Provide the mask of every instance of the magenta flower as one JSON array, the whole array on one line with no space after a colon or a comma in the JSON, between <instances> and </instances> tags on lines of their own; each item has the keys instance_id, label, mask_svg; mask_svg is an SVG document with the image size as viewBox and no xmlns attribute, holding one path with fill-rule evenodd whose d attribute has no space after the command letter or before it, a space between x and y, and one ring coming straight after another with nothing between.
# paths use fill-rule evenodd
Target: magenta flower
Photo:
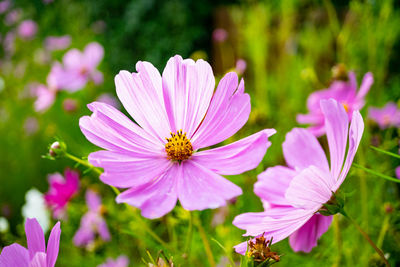
<instances>
[{"instance_id":1,"label":"magenta flower","mask_svg":"<svg viewBox=\"0 0 400 267\"><path fill-rule=\"evenodd\" d=\"M106 262L102 264L97 266L98 267L128 267L129 263L129 259L124 255L122 255L117 258L118 259L113 260L112 258L108 258Z\"/></svg>"},{"instance_id":2,"label":"magenta flower","mask_svg":"<svg viewBox=\"0 0 400 267\"><path fill-rule=\"evenodd\" d=\"M215 145L232 136L243 126L248 119L250 111L250 96L245 93L243 79L238 86L237 74L233 72L225 74L214 93L215 82L211 66L203 60L194 61L189 59L184 60L178 55L169 60L161 76L155 67L150 63L141 61L136 64L137 73L122 71L115 78L117 95L127 111L140 126L134 123L118 110L104 103L95 102L87 106L94 114L80 118L80 128L88 140L106 150L94 152L89 155L89 160L93 165L103 168L105 172L99 177L104 183L121 188L130 188L117 197L117 203L125 202L141 209L143 216L149 218L161 217L173 209L178 199L183 207L188 210L200 210L219 207L225 205L226 201L241 194L242 189L219 175L235 175L255 168L261 161L270 145L268 137L275 133L275 129L266 129L234 143L222 147L199 151L199 149Z\"/></svg>"},{"instance_id":3,"label":"magenta flower","mask_svg":"<svg viewBox=\"0 0 400 267\"><path fill-rule=\"evenodd\" d=\"M381 129L385 129L392 126L395 127L400 127L400 111L397 107L397 105L393 102L389 102L381 109L373 107L370 107L368 111L368 117L377 123Z\"/></svg>"},{"instance_id":4,"label":"magenta flower","mask_svg":"<svg viewBox=\"0 0 400 267\"><path fill-rule=\"evenodd\" d=\"M45 43L44 45L46 49L50 51L61 50L65 49L69 47L71 43L71 38L69 35L66 35L62 36L58 36L60 37L54 36L50 36L45 39Z\"/></svg>"},{"instance_id":5,"label":"magenta flower","mask_svg":"<svg viewBox=\"0 0 400 267\"><path fill-rule=\"evenodd\" d=\"M246 236L259 236L264 233L267 240L273 238L273 243L278 242L290 236L289 241L294 251L310 252L322 234L326 232L332 222L332 216L323 216L317 212L333 197L332 192L336 192L345 179L353 160L363 133L364 127L362 117L358 111L353 111L352 120L349 131L349 121L345 110L341 104L331 98L330 100L321 100L321 110L325 118L325 124L330 154L330 169L325 154L316 137L305 129L296 128L287 134L283 147L284 154L288 167L282 166L277 166L269 168L263 173L258 176L259 180L255 186L255 193L270 206L263 212L241 214L234 219L233 224L238 227L246 230ZM238 253L246 253L246 242L235 247ZM347 139L349 144L346 159L345 159Z\"/></svg>"},{"instance_id":6,"label":"magenta flower","mask_svg":"<svg viewBox=\"0 0 400 267\"><path fill-rule=\"evenodd\" d=\"M357 93L357 83L355 75L353 72L349 72L349 81L342 81L338 80L333 82L329 88L312 93L308 98L307 103L307 107L309 111L309 114L299 114L297 117L297 122L301 124L310 124L309 130L316 136L321 136L326 132L324 124L324 116L320 106L320 100L332 98L342 104L346 111L350 120L354 110L359 110L365 105L365 97L373 83L373 77L371 73L365 74L359 90Z\"/></svg>"},{"instance_id":7,"label":"magenta flower","mask_svg":"<svg viewBox=\"0 0 400 267\"><path fill-rule=\"evenodd\" d=\"M37 32L37 27L38 29L36 22L35 22L32 20L23 20L18 27L18 33L20 37L26 40L29 40L33 38Z\"/></svg>"},{"instance_id":8,"label":"magenta flower","mask_svg":"<svg viewBox=\"0 0 400 267\"><path fill-rule=\"evenodd\" d=\"M96 69L102 59L104 54L104 49L98 42L93 42L88 44L85 48L83 52L76 49L71 49L64 55L63 60L64 80L69 81L62 84L62 89L72 92L82 89L86 85L89 80L93 80L94 84L99 84L103 82L103 74Z\"/></svg>"},{"instance_id":9,"label":"magenta flower","mask_svg":"<svg viewBox=\"0 0 400 267\"><path fill-rule=\"evenodd\" d=\"M50 187L48 192L45 194L44 198L46 203L52 210L54 218L61 218L64 214L68 203L73 196L78 192L79 188L79 174L75 171L71 170L67 168L64 173L64 177L59 173L49 175L48 179Z\"/></svg>"},{"instance_id":10,"label":"magenta flower","mask_svg":"<svg viewBox=\"0 0 400 267\"><path fill-rule=\"evenodd\" d=\"M103 241L109 241L111 237L105 220L102 215L102 208L100 196L89 188L86 192L86 203L89 209L87 213L83 215L81 219L80 226L78 230L73 237L73 241L76 246L90 246L94 241L97 233Z\"/></svg>"},{"instance_id":11,"label":"magenta flower","mask_svg":"<svg viewBox=\"0 0 400 267\"><path fill-rule=\"evenodd\" d=\"M54 267L58 256L60 236L61 232L60 227L60 221L53 227L48 240L47 249L46 248L45 239L43 231L36 219L31 219L27 218L25 225L25 230L28 249L27 249L16 243L3 248L0 257L0 266L5 267Z\"/></svg>"}]
</instances>

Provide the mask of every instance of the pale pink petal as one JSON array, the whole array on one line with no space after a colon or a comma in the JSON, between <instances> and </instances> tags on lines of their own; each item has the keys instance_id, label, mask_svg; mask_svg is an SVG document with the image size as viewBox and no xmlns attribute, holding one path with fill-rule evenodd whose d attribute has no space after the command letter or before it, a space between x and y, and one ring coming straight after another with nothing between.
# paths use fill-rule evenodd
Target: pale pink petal
<instances>
[{"instance_id":1,"label":"pale pink petal","mask_svg":"<svg viewBox=\"0 0 400 267\"><path fill-rule=\"evenodd\" d=\"M116 89L118 97L127 111L138 124L146 131L159 139L162 143L166 143L165 138L170 136L170 127L162 97L162 83L161 77L157 69L151 64L147 62L143 62L139 61L136 65L137 73L131 73L127 71L121 71L115 78Z\"/></svg>"},{"instance_id":2,"label":"pale pink petal","mask_svg":"<svg viewBox=\"0 0 400 267\"><path fill-rule=\"evenodd\" d=\"M94 113L90 116L85 116L81 118L79 123L81 130L89 141L102 148L114 151L126 151L127 154L131 152L152 155L165 153L163 144L147 133L131 121L119 111L113 107L104 103L94 102L88 106Z\"/></svg>"},{"instance_id":3,"label":"pale pink petal","mask_svg":"<svg viewBox=\"0 0 400 267\"><path fill-rule=\"evenodd\" d=\"M43 231L40 225L36 219L27 218L26 221L25 226L25 230L27 241L28 250L30 258L31 260L37 252L45 252L45 240Z\"/></svg>"},{"instance_id":4,"label":"pale pink petal","mask_svg":"<svg viewBox=\"0 0 400 267\"><path fill-rule=\"evenodd\" d=\"M188 210L201 210L209 208L217 208L226 205L226 201L231 199L243 193L242 192L241 188L217 174L192 161L186 161L181 163L181 171L182 173L177 181L178 195L182 207Z\"/></svg>"},{"instance_id":5,"label":"pale pink petal","mask_svg":"<svg viewBox=\"0 0 400 267\"><path fill-rule=\"evenodd\" d=\"M374 81L374 80L373 76L371 72L369 72L364 75L363 80L360 86L360 88L357 94L357 100L362 100L364 104L364 100L363 100L370 89ZM357 109L361 109L362 107L363 106L358 106Z\"/></svg>"},{"instance_id":6,"label":"pale pink petal","mask_svg":"<svg viewBox=\"0 0 400 267\"><path fill-rule=\"evenodd\" d=\"M340 176L332 190L335 191L338 189L343 182L346 177L351 166L356 152L357 150L363 134L364 128L364 124L363 119L359 111L354 111L352 117L351 126L350 124L349 141L349 146L345 162L342 170L341 171Z\"/></svg>"},{"instance_id":7,"label":"pale pink petal","mask_svg":"<svg viewBox=\"0 0 400 267\"><path fill-rule=\"evenodd\" d=\"M97 67L97 66L103 58L104 54L104 50L102 46L98 43L96 42L92 42L87 45L84 50L83 55L83 60L85 65L91 70Z\"/></svg>"},{"instance_id":8,"label":"pale pink petal","mask_svg":"<svg viewBox=\"0 0 400 267\"><path fill-rule=\"evenodd\" d=\"M261 198L262 200L266 201L270 204L275 205L290 205L285 197L285 193L292 179L297 173L297 172L292 169L282 166L275 166L267 169L262 173L258 175L258 180L254 186L254 190L255 194Z\"/></svg>"},{"instance_id":9,"label":"pale pink petal","mask_svg":"<svg viewBox=\"0 0 400 267\"><path fill-rule=\"evenodd\" d=\"M277 132L273 129L267 129L228 145L195 153L191 159L197 163L219 174L226 175L232 175L239 174L257 167L263 158L267 150L271 143L268 138Z\"/></svg>"},{"instance_id":10,"label":"pale pink petal","mask_svg":"<svg viewBox=\"0 0 400 267\"><path fill-rule=\"evenodd\" d=\"M295 252L303 251L307 253L311 252L312 248L316 246L318 240L328 229L331 224L333 216L324 216L319 214L315 214L300 228L289 237L289 241L290 245Z\"/></svg>"},{"instance_id":11,"label":"pale pink petal","mask_svg":"<svg viewBox=\"0 0 400 267\"><path fill-rule=\"evenodd\" d=\"M321 100L321 108L323 113L325 117L325 128L327 136L330 154L331 170L332 176L336 178L339 177L343 164L345 154L346 150L348 130L348 116L343 106L333 99L327 100Z\"/></svg>"},{"instance_id":12,"label":"pale pink petal","mask_svg":"<svg viewBox=\"0 0 400 267\"><path fill-rule=\"evenodd\" d=\"M293 178L285 194L285 196L289 203L294 207L303 209L312 210L316 211L331 198L332 194L332 190L335 180L329 171L323 171L314 166L310 166L294 177Z\"/></svg>"},{"instance_id":13,"label":"pale pink petal","mask_svg":"<svg viewBox=\"0 0 400 267\"><path fill-rule=\"evenodd\" d=\"M103 73L99 71L94 71L91 73L91 77L93 81L96 85L102 84L104 80Z\"/></svg>"},{"instance_id":14,"label":"pale pink petal","mask_svg":"<svg viewBox=\"0 0 400 267\"><path fill-rule=\"evenodd\" d=\"M188 137L191 138L205 115L210 104L211 98L213 94L215 83L214 76L210 65L206 62L202 60L194 61L190 59L183 60L180 56L176 55L175 57L169 59L162 75L162 82L165 104L171 124L171 130L174 132L181 129L186 132Z\"/></svg>"},{"instance_id":15,"label":"pale pink petal","mask_svg":"<svg viewBox=\"0 0 400 267\"><path fill-rule=\"evenodd\" d=\"M35 111L40 112L42 112L46 110L53 104L55 100L56 92L50 89L43 85L39 85L35 92L37 97L37 98L34 104Z\"/></svg>"},{"instance_id":16,"label":"pale pink petal","mask_svg":"<svg viewBox=\"0 0 400 267\"><path fill-rule=\"evenodd\" d=\"M177 200L177 195L176 186L177 180L182 179L180 176L181 175L180 166L179 164L175 164L161 176L146 184L131 188L118 195L116 199L117 203L127 203L133 206L140 208L143 216L152 219L161 217L173 209Z\"/></svg>"},{"instance_id":17,"label":"pale pink petal","mask_svg":"<svg viewBox=\"0 0 400 267\"><path fill-rule=\"evenodd\" d=\"M42 252L37 252L31 260L29 264L29 267L49 267L51 266L47 266L47 259L46 253Z\"/></svg>"},{"instance_id":18,"label":"pale pink petal","mask_svg":"<svg viewBox=\"0 0 400 267\"><path fill-rule=\"evenodd\" d=\"M47 267L54 267L55 264L58 256L59 250L60 234L61 236L60 222L57 222L57 223L53 228L51 232L48 240L47 249Z\"/></svg>"},{"instance_id":19,"label":"pale pink petal","mask_svg":"<svg viewBox=\"0 0 400 267\"><path fill-rule=\"evenodd\" d=\"M243 242L239 244L235 246L234 245L235 252L239 253L240 254L245 255L246 251L247 251L248 243L249 242Z\"/></svg>"},{"instance_id":20,"label":"pale pink petal","mask_svg":"<svg viewBox=\"0 0 400 267\"><path fill-rule=\"evenodd\" d=\"M285 142L282 144L283 152L286 161L289 166L299 171L312 165L316 166L322 170L329 171L329 166L324 152L316 137L307 130L299 128L295 128L286 134Z\"/></svg>"},{"instance_id":21,"label":"pale pink petal","mask_svg":"<svg viewBox=\"0 0 400 267\"><path fill-rule=\"evenodd\" d=\"M197 149L214 145L234 135L247 121L251 110L250 101L250 96L244 93L244 83L243 78L237 87L237 73L232 72L225 75L218 84L218 88L213 96L209 107L203 121L196 132L192 139L192 144L195 150Z\"/></svg>"},{"instance_id":22,"label":"pale pink petal","mask_svg":"<svg viewBox=\"0 0 400 267\"><path fill-rule=\"evenodd\" d=\"M96 227L99 234L99 235L103 241L108 241L112 238L111 237L106 221L103 218L99 217Z\"/></svg>"},{"instance_id":23,"label":"pale pink petal","mask_svg":"<svg viewBox=\"0 0 400 267\"><path fill-rule=\"evenodd\" d=\"M99 195L95 192L92 190L88 189L86 192L85 197L86 203L90 210L95 211L96 211L100 208L101 204L101 199Z\"/></svg>"},{"instance_id":24,"label":"pale pink petal","mask_svg":"<svg viewBox=\"0 0 400 267\"><path fill-rule=\"evenodd\" d=\"M1 250L0 261L0 266L5 267L27 267L29 263L29 254L27 249L16 243L12 244L12 245L4 247L2 251Z\"/></svg>"},{"instance_id":25,"label":"pale pink petal","mask_svg":"<svg viewBox=\"0 0 400 267\"><path fill-rule=\"evenodd\" d=\"M104 172L100 175L100 179L105 183L114 186L124 188L134 186L138 186L149 182L153 179L158 177L173 163L165 157L155 155L151 156L140 154L133 156L118 152L106 151L97 151L89 155L89 162L94 166L103 168Z\"/></svg>"},{"instance_id":26,"label":"pale pink petal","mask_svg":"<svg viewBox=\"0 0 400 267\"><path fill-rule=\"evenodd\" d=\"M68 69L74 69L78 68L82 65L82 61L83 55L78 49L71 49L64 55L63 59L63 63L67 70Z\"/></svg>"}]
</instances>

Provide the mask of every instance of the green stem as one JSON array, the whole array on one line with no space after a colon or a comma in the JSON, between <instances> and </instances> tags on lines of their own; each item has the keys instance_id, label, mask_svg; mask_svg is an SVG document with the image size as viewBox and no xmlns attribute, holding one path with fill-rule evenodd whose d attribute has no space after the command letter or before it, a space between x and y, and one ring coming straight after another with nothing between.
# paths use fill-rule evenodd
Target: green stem
<instances>
[{"instance_id":1,"label":"green stem","mask_svg":"<svg viewBox=\"0 0 400 267\"><path fill-rule=\"evenodd\" d=\"M384 150L373 146L369 146L373 149L377 151L388 155L396 158L400 159L400 155Z\"/></svg>"},{"instance_id":2,"label":"green stem","mask_svg":"<svg viewBox=\"0 0 400 267\"><path fill-rule=\"evenodd\" d=\"M88 167L89 169L94 171L96 174L101 175L102 173L103 172L99 169L90 164L89 162L79 158L75 156L70 154L67 152L65 152L64 156L76 162L81 165Z\"/></svg>"},{"instance_id":3,"label":"green stem","mask_svg":"<svg viewBox=\"0 0 400 267\"><path fill-rule=\"evenodd\" d=\"M358 164L353 162L353 164L352 165L368 173L373 174L384 179L388 180L393 182L400 183L400 179L398 179L382 174L367 168L362 166Z\"/></svg>"},{"instance_id":4,"label":"green stem","mask_svg":"<svg viewBox=\"0 0 400 267\"><path fill-rule=\"evenodd\" d=\"M190 217L189 221L187 237L185 245L184 252L187 256L188 257L190 252L190 248L192 239L193 231L193 216L192 212L189 211Z\"/></svg>"},{"instance_id":5,"label":"green stem","mask_svg":"<svg viewBox=\"0 0 400 267\"><path fill-rule=\"evenodd\" d=\"M368 235L368 234L364 232L362 228L357 224L357 222L347 215L347 214L343 209L341 212L342 216L343 215L349 220L351 221L356 228L362 235L366 240L378 254L381 258L385 264L385 265L390 267L390 265L386 258L385 258L384 254L382 250L378 248Z\"/></svg>"},{"instance_id":6,"label":"green stem","mask_svg":"<svg viewBox=\"0 0 400 267\"><path fill-rule=\"evenodd\" d=\"M339 220L338 216L334 216L333 221L333 227L335 240L338 251L336 259L334 266L340 266L340 264L342 256L342 242L340 228Z\"/></svg>"},{"instance_id":7,"label":"green stem","mask_svg":"<svg viewBox=\"0 0 400 267\"><path fill-rule=\"evenodd\" d=\"M383 222L381 230L379 234L378 241L377 240L377 245L378 247L382 247L385 236L387 231L389 227L389 224L390 216L387 214L384 219Z\"/></svg>"},{"instance_id":8,"label":"green stem","mask_svg":"<svg viewBox=\"0 0 400 267\"><path fill-rule=\"evenodd\" d=\"M194 223L198 229L199 231L200 237L201 237L208 260L209 263L211 267L215 267L216 265L213 256L211 248L208 240L204 229L201 224L201 223L197 217L195 218L194 219Z\"/></svg>"}]
</instances>

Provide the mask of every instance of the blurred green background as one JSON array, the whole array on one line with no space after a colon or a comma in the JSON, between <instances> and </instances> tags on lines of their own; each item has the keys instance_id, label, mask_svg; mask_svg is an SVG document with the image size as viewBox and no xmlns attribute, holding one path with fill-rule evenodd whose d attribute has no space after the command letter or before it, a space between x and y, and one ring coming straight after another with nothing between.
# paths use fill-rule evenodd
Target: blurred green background
<instances>
[{"instance_id":1,"label":"blurred green background","mask_svg":"<svg viewBox=\"0 0 400 267\"><path fill-rule=\"evenodd\" d=\"M80 132L78 121L82 115L89 114L86 105L105 92L115 95L114 76L122 69L134 71L137 60L151 61L161 72L170 56L179 54L186 58L205 58L212 64L216 77L220 78L228 71L235 70L237 60L244 59L247 65L246 70L241 74L245 80L245 87L252 100L252 111L248 122L228 143L265 128L274 128L279 132L271 139L273 144L259 168L241 175L228 178L243 188L244 194L226 209L195 212L194 216L202 223L209 239L214 238L226 248L226 252L215 242L210 240L215 262L224 265L227 255L237 261L241 258L233 252L232 246L245 240L241 237L242 231L232 226L233 217L243 212L263 210L261 203L252 191L258 174L270 166L284 163L281 147L286 132L297 125L296 114L306 112L306 99L311 92L327 87L331 81L331 68L339 62L356 72L359 83L366 72L372 71L375 81L367 97L367 104L362 111L365 121L368 105L382 106L388 101L398 101L400 94L400 1L311 1L234 1L146 0L124 1L91 0L83 1L59 0L49 3L25 0L12 2L12 9L21 11L21 19L32 19L38 23L38 33L31 41L15 40L15 51L12 55L0 48L0 128L0 216L7 217L11 227L10 232L0 235L0 247L17 241L24 244L23 223L20 210L25 200L25 192L34 187L45 193L48 188L46 177L49 173L62 172L66 166L75 166L69 159L53 161L41 158L48 152L48 146L57 137L64 140L73 154L84 157L97 148L87 141ZM130 258L132 267L143 264L142 258L148 260L147 249L155 258L160 249L173 258L177 266L208 266L200 234L195 230L188 255L183 253L189 222L189 214L179 207L160 220L137 220L139 211L133 212L115 203L113 192L92 173L82 174L80 194L72 202L68 210L69 219L62 223L62 242L57 266L95 266L108 257L115 257L122 253ZM45 36L70 34L72 41L71 48L83 49L88 42L97 41L104 46L105 55L99 69L104 73L104 83L98 87L90 83L82 90L72 94L61 92L52 107L44 114L35 112L28 85L34 82L45 83L52 61L61 60L65 50L52 52L47 60L41 60ZM400 266L400 224L399 185L365 173L353 167L343 187L345 191L354 193L347 203L348 210L375 241L380 237L383 226L388 227L381 245L393 266ZM284 256L278 266L380 266L379 259L354 228L340 216L335 216L335 222L310 254L293 253L286 240L272 247ZM99 243L90 251L72 246L72 237L86 208L84 201L84 189L89 186L97 188L102 194L107 212L106 216L112 235L111 243ZM371 144L398 154L399 129L380 130L369 120L355 162L393 177L395 168L400 162L370 149ZM146 224L172 245L168 248L163 247L142 231ZM78 101L78 108L72 112L63 110L63 101L68 98ZM226 40L219 41L212 37L214 29L223 29L227 32ZM1 23L0 29L1 41L15 27ZM223 214L223 221L217 225L212 224L215 214ZM391 203L395 212L385 214L384 203ZM0 14L0 20L5 20L6 14Z\"/></svg>"}]
</instances>

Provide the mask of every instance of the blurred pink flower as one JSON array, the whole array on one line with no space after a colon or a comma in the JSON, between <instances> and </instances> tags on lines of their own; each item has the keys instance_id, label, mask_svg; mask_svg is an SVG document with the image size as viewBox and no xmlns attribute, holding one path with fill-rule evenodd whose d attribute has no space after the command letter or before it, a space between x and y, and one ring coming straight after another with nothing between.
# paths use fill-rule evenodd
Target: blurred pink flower
<instances>
[{"instance_id":1,"label":"blurred pink flower","mask_svg":"<svg viewBox=\"0 0 400 267\"><path fill-rule=\"evenodd\" d=\"M62 84L62 89L72 92L82 89L86 85L89 80L93 80L94 84L101 84L103 81L103 74L96 69L102 59L104 54L104 49L98 42L93 42L88 44L85 48L83 52L76 49L72 49L67 52L63 58L63 80L66 82Z\"/></svg>"},{"instance_id":2,"label":"blurred pink flower","mask_svg":"<svg viewBox=\"0 0 400 267\"><path fill-rule=\"evenodd\" d=\"M26 40L27 40L33 39L37 32L37 27L38 29L36 22L35 22L32 20L23 20L18 27L18 33L20 37Z\"/></svg>"},{"instance_id":3,"label":"blurred pink flower","mask_svg":"<svg viewBox=\"0 0 400 267\"><path fill-rule=\"evenodd\" d=\"M273 243L279 242L289 236L289 243L294 251L310 252L317 244L317 240L328 230L332 220L332 216L323 216L317 212L333 197L332 192L336 192L347 176L362 136L364 128L363 119L358 111L353 112L349 132L349 119L343 106L335 100L321 100L321 111L324 117L330 154L330 169L324 152L316 137L305 129L295 128L286 135L286 139L282 146L285 159L289 167L277 166L269 168L258 176L258 181L255 186L255 192L269 207L263 212L241 214L234 219L233 224L239 228L247 230L245 236L259 236L264 234L267 240L273 238ZM234 247L238 253L244 254L247 246L247 241ZM348 146L347 156L345 160L347 142Z\"/></svg>"},{"instance_id":4,"label":"blurred pink flower","mask_svg":"<svg viewBox=\"0 0 400 267\"><path fill-rule=\"evenodd\" d=\"M88 140L105 149L89 154L89 161L95 166L103 168L105 172L99 177L104 183L121 188L131 188L117 196L117 203L124 202L141 209L143 216L149 218L161 217L173 209L178 199L183 207L188 210L201 210L209 208L215 208L226 205L226 201L242 194L242 189L221 176L239 174L255 168L263 158L270 144L268 138L276 132L274 129L266 129L229 145L207 150L199 150L219 143L235 134L247 122L250 111L250 96L245 93L243 80L238 84L237 74L233 72L225 74L214 93L215 81L211 66L203 60L194 61L190 59L183 60L180 56L175 56L168 61L162 76L152 64L140 61L136 64L137 74L122 70L115 78L117 95L125 108L137 123L135 124L121 112L107 104L96 102L87 105L94 114L80 118L80 128Z\"/></svg>"},{"instance_id":5,"label":"blurred pink flower","mask_svg":"<svg viewBox=\"0 0 400 267\"><path fill-rule=\"evenodd\" d=\"M370 107L368 111L368 117L374 121L379 125L381 129L385 129L389 127L400 127L400 111L397 107L397 105L393 102L389 102L381 109L373 107Z\"/></svg>"},{"instance_id":6,"label":"blurred pink flower","mask_svg":"<svg viewBox=\"0 0 400 267\"><path fill-rule=\"evenodd\" d=\"M14 32L13 31L9 31L5 36L4 38L3 45L4 49L6 53L6 56L9 58L14 54L15 50L15 38L16 36Z\"/></svg>"},{"instance_id":7,"label":"blurred pink flower","mask_svg":"<svg viewBox=\"0 0 400 267\"><path fill-rule=\"evenodd\" d=\"M34 134L38 131L39 127L39 125L38 120L34 117L29 117L25 120L24 125L24 130L26 134L27 135L29 136Z\"/></svg>"},{"instance_id":8,"label":"blurred pink flower","mask_svg":"<svg viewBox=\"0 0 400 267\"><path fill-rule=\"evenodd\" d=\"M361 109L365 103L365 97L373 83L373 77L371 73L367 73L364 77L358 92L357 91L357 83L355 75L353 72L349 72L349 81L345 81L337 80L333 82L329 88L312 93L308 98L307 103L307 107L309 111L309 114L299 114L297 117L297 122L301 124L308 124L312 125L308 129L316 136L320 136L325 133L324 120L324 116L320 107L320 100L332 98L342 104L346 111L350 120L353 111Z\"/></svg>"},{"instance_id":9,"label":"blurred pink flower","mask_svg":"<svg viewBox=\"0 0 400 267\"><path fill-rule=\"evenodd\" d=\"M395 171L396 175L397 178L400 179L400 166L398 166Z\"/></svg>"},{"instance_id":10,"label":"blurred pink flower","mask_svg":"<svg viewBox=\"0 0 400 267\"><path fill-rule=\"evenodd\" d=\"M45 40L44 45L46 49L50 51L59 50L63 50L69 47L71 43L71 38L69 35L65 35L63 36L58 36L60 37L54 36L48 36Z\"/></svg>"},{"instance_id":11,"label":"blurred pink flower","mask_svg":"<svg viewBox=\"0 0 400 267\"><path fill-rule=\"evenodd\" d=\"M51 232L48 241L46 251L45 237L42 229L37 220L28 218L25 224L25 230L28 249L27 249L16 243L9 246L4 247L0 256L0 266L5 267L54 267L59 253L59 244L61 231L60 228L60 222L56 223Z\"/></svg>"},{"instance_id":12,"label":"blurred pink flower","mask_svg":"<svg viewBox=\"0 0 400 267\"><path fill-rule=\"evenodd\" d=\"M66 112L71 113L75 112L78 108L78 104L77 100L70 98L68 98L63 101L63 108Z\"/></svg>"},{"instance_id":13,"label":"blurred pink flower","mask_svg":"<svg viewBox=\"0 0 400 267\"><path fill-rule=\"evenodd\" d=\"M0 1L0 14L2 14L6 12L9 8L11 4L12 3L8 0L2 0L4 1Z\"/></svg>"},{"instance_id":14,"label":"blurred pink flower","mask_svg":"<svg viewBox=\"0 0 400 267\"><path fill-rule=\"evenodd\" d=\"M125 255L121 255L116 259L108 258L106 262L102 264L97 266L98 267L128 267L129 263L129 259Z\"/></svg>"},{"instance_id":15,"label":"blurred pink flower","mask_svg":"<svg viewBox=\"0 0 400 267\"><path fill-rule=\"evenodd\" d=\"M120 109L120 104L118 100L112 95L108 93L103 93L98 97L96 101L104 103L114 107L114 108L119 109Z\"/></svg>"},{"instance_id":16,"label":"blurred pink flower","mask_svg":"<svg viewBox=\"0 0 400 267\"><path fill-rule=\"evenodd\" d=\"M35 93L37 98L34 104L35 111L39 112L43 112L46 110L54 103L56 94L56 90L52 89L49 88L44 85L40 84L35 90Z\"/></svg>"},{"instance_id":17,"label":"blurred pink flower","mask_svg":"<svg viewBox=\"0 0 400 267\"><path fill-rule=\"evenodd\" d=\"M247 65L246 61L243 59L238 59L236 62L236 66L235 68L239 75L243 74L246 69Z\"/></svg>"},{"instance_id":18,"label":"blurred pink flower","mask_svg":"<svg viewBox=\"0 0 400 267\"><path fill-rule=\"evenodd\" d=\"M6 15L4 23L5 25L10 26L16 23L21 18L22 12L20 9L16 9L12 10Z\"/></svg>"},{"instance_id":19,"label":"blurred pink flower","mask_svg":"<svg viewBox=\"0 0 400 267\"><path fill-rule=\"evenodd\" d=\"M48 176L49 187L49 191L45 194L44 198L46 203L51 209L53 213L53 217L60 219L64 216L68 202L69 202L79 190L79 174L75 171L71 170L67 168L64 173L64 177L59 173L52 174Z\"/></svg>"},{"instance_id":20,"label":"blurred pink flower","mask_svg":"<svg viewBox=\"0 0 400 267\"><path fill-rule=\"evenodd\" d=\"M214 40L214 41L219 42L223 42L227 39L228 35L228 33L225 29L219 28L218 28L213 31L212 36Z\"/></svg>"},{"instance_id":21,"label":"blurred pink flower","mask_svg":"<svg viewBox=\"0 0 400 267\"><path fill-rule=\"evenodd\" d=\"M86 192L86 203L89 209L83 216L81 219L80 226L78 230L75 234L73 238L73 243L77 246L90 246L94 241L97 233L103 241L109 241L111 238L106 222L102 215L102 208L100 196L89 188Z\"/></svg>"}]
</instances>

